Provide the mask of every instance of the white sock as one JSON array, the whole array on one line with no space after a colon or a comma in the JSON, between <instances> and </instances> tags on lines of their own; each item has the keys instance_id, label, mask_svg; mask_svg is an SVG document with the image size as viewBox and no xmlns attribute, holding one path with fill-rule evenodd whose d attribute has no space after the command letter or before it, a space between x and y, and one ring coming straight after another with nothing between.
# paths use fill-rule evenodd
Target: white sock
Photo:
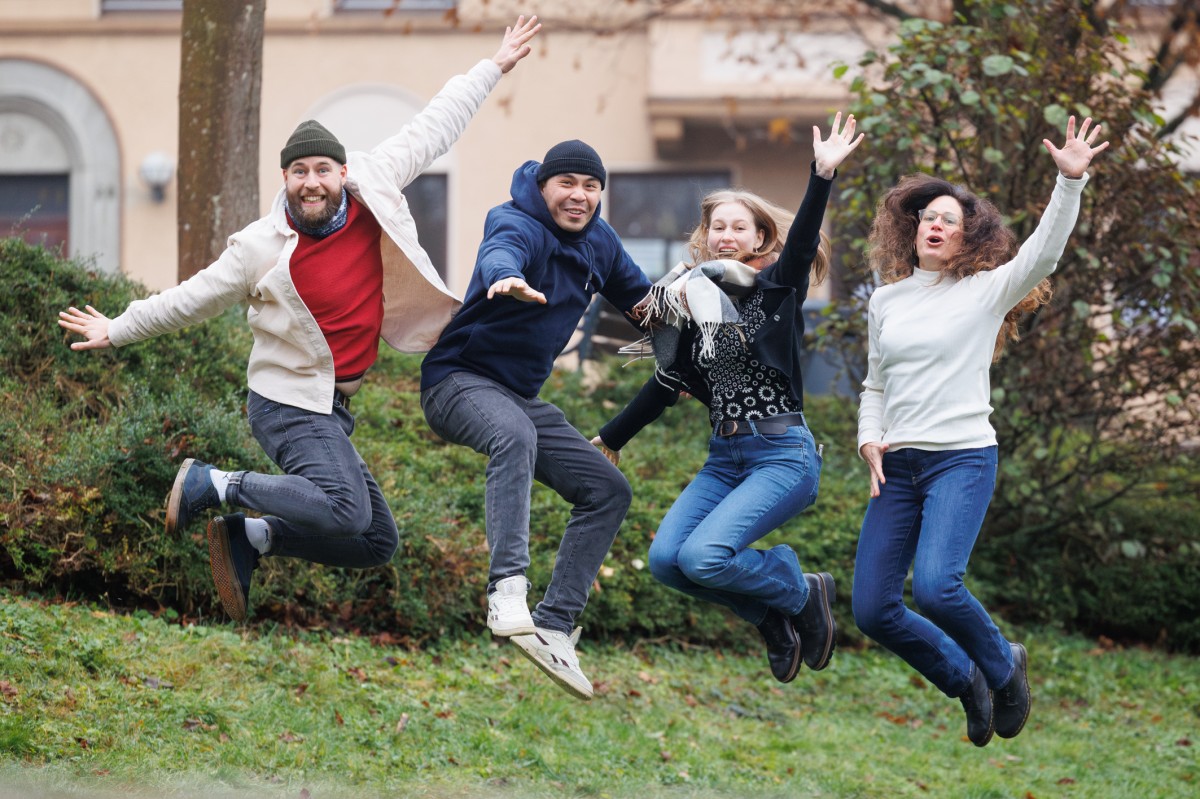
<instances>
[{"instance_id":1,"label":"white sock","mask_svg":"<svg viewBox=\"0 0 1200 799\"><path fill-rule=\"evenodd\" d=\"M270 548L270 530L267 520L260 518L245 518L245 531L250 544L261 554L266 554Z\"/></svg>"},{"instance_id":2,"label":"white sock","mask_svg":"<svg viewBox=\"0 0 1200 799\"><path fill-rule=\"evenodd\" d=\"M214 468L210 472L210 478L218 494L219 498L222 503L226 502L226 492L229 482L229 472L222 471Z\"/></svg>"}]
</instances>

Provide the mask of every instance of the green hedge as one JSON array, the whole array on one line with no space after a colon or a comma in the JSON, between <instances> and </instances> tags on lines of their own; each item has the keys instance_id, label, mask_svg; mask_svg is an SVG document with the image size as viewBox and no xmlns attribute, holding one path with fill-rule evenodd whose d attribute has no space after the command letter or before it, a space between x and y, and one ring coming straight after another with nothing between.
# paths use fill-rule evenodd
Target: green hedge
<instances>
[{"instance_id":1,"label":"green hedge","mask_svg":"<svg viewBox=\"0 0 1200 799\"><path fill-rule=\"evenodd\" d=\"M201 525L174 541L163 536L163 506L178 462L193 455L227 468L273 469L250 436L244 417L245 365L250 340L240 308L192 329L113 351L73 352L55 320L58 310L85 302L113 315L147 291L124 278L100 275L10 238L0 242L0 312L11 332L0 339L0 359L10 365L0 377L0 579L20 590L146 607L187 618L222 617L211 586ZM448 445L428 430L418 405L419 359L382 348L379 364L356 400L356 442L389 500L402 534L400 550L387 567L353 572L280 559L268 559L251 595L255 619L365 631L416 643L484 626L487 555L483 524L484 459L463 447ZM1095 524L1138 544L1105 548L1068 531L1021 543L983 535L969 577L971 588L1006 616L1200 651L1196 608L1200 590L1200 538L1196 498L1177 497L1146 510L1145 499L1125 499ZM657 585L643 564L658 521L705 459L707 415L700 403L686 400L641 434L623 453L622 468L634 488L634 502L581 620L590 636L754 645L754 633L727 613ZM828 570L838 579L837 617L846 643L859 639L848 610L855 545L866 501L866 474L855 453L855 405L846 399L809 398L808 416L818 441L826 446L818 504L765 539L794 546L806 570ZM555 372L543 392L589 437L632 396L649 373L649 362L602 361L598 378L586 382L578 373ZM545 586L569 508L540 484L534 487L530 577L537 593ZM1006 465L1008 486L1020 461Z\"/></svg>"}]
</instances>

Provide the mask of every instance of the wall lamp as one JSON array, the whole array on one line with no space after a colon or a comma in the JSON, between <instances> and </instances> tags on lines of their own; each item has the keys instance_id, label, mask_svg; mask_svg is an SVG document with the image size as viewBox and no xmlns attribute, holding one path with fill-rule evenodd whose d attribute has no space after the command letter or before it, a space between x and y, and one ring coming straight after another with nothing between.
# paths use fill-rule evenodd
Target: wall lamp
<instances>
[{"instance_id":1,"label":"wall lamp","mask_svg":"<svg viewBox=\"0 0 1200 799\"><path fill-rule=\"evenodd\" d=\"M153 151L145 156L139 167L139 176L150 188L153 201L161 204L165 198L165 190L174 175L175 165L171 157L162 151Z\"/></svg>"}]
</instances>

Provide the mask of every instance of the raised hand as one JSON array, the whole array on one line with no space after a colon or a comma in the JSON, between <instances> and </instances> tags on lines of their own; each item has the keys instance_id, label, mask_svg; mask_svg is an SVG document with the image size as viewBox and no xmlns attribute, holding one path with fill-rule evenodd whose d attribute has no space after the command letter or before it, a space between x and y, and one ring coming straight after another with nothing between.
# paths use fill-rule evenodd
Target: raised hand
<instances>
[{"instance_id":1,"label":"raised hand","mask_svg":"<svg viewBox=\"0 0 1200 799\"><path fill-rule=\"evenodd\" d=\"M514 26L507 27L502 43L493 60L501 69L502 73L507 73L523 58L531 52L531 48L528 44L529 40L541 29L541 24L537 22L536 15L530 17L527 22L523 15L519 16Z\"/></svg>"},{"instance_id":2,"label":"raised hand","mask_svg":"<svg viewBox=\"0 0 1200 799\"><path fill-rule=\"evenodd\" d=\"M499 280L490 287L486 298L490 300L497 295L505 295L524 302L537 302L541 304L547 304L547 300L544 294L532 288L521 278L512 277Z\"/></svg>"},{"instance_id":3,"label":"raised hand","mask_svg":"<svg viewBox=\"0 0 1200 799\"><path fill-rule=\"evenodd\" d=\"M1102 127L1098 122L1089 133L1088 129L1092 122L1090 117L1084 119L1077 136L1075 132L1075 118L1072 114L1068 119L1066 131L1066 141L1061 149L1057 147L1048 139L1043 140L1044 145L1053 158L1060 172L1067 178L1076 179L1082 177L1094 156L1110 146L1107 140L1093 147Z\"/></svg>"},{"instance_id":4,"label":"raised hand","mask_svg":"<svg viewBox=\"0 0 1200 799\"><path fill-rule=\"evenodd\" d=\"M831 179L837 167L859 144L865 136L862 132L855 138L856 119L852 114L848 115L844 128L841 121L842 114L839 110L835 117L828 139L822 139L819 126L813 126L813 148L817 174L826 179Z\"/></svg>"},{"instance_id":5,"label":"raised hand","mask_svg":"<svg viewBox=\"0 0 1200 799\"><path fill-rule=\"evenodd\" d=\"M99 349L110 347L111 343L108 336L109 318L97 311L92 306L87 305L84 312L72 306L66 311L60 312L58 322L61 327L71 332L84 336L85 340L71 343L71 349L76 350Z\"/></svg>"}]
</instances>

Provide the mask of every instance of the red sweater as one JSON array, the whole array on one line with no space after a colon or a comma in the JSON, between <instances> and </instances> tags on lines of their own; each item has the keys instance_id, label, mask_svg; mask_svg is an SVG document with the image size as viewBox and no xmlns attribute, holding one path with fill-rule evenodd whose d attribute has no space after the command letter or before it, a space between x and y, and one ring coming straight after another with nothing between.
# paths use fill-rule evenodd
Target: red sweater
<instances>
[{"instance_id":1,"label":"red sweater","mask_svg":"<svg viewBox=\"0 0 1200 799\"><path fill-rule=\"evenodd\" d=\"M381 228L371 213L349 195L347 222L341 229L321 240L298 231L299 241L290 261L291 278L297 292L317 322L332 352L336 381L351 380L361 376L377 359L379 338L384 311L382 290L383 268L380 247Z\"/></svg>"}]
</instances>

